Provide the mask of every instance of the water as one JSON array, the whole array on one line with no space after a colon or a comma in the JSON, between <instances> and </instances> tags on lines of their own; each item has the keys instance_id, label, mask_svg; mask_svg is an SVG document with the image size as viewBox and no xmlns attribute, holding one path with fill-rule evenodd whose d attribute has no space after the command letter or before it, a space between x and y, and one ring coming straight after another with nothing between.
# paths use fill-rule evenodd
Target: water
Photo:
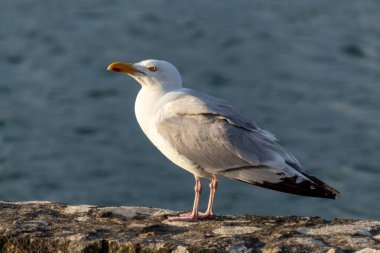
<instances>
[{"instance_id":1,"label":"water","mask_svg":"<svg viewBox=\"0 0 380 253\"><path fill-rule=\"evenodd\" d=\"M140 87L129 77L106 72L107 65L114 61L137 61L149 58L165 59L175 64L181 72L186 86L226 99L256 120L260 126L275 133L283 145L296 155L308 171L340 190L343 196L336 201L301 197L280 193L228 180L221 180L215 206L217 214L243 213L274 215L316 215L324 217L374 218L380 220L380 159L378 153L380 149L380 26L380 7L376 1L255 1L241 0L225 3L210 1L123 1L119 0L53 1L2 0L0 11L0 151L0 199L12 201L29 200L48 200L60 202L108 205L141 205L183 210L190 210L193 198L193 178L191 174L174 166L151 145L138 127L133 111L134 99ZM203 191L202 208L206 205L208 191Z\"/></svg>"}]
</instances>

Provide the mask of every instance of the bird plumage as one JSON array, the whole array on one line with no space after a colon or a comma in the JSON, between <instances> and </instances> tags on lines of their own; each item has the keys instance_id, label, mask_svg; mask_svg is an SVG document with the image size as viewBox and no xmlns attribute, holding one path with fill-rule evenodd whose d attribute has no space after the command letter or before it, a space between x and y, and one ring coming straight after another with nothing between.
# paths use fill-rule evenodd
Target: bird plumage
<instances>
[{"instance_id":1,"label":"bird plumage","mask_svg":"<svg viewBox=\"0 0 380 253\"><path fill-rule=\"evenodd\" d=\"M179 220L194 221L201 217L211 217L213 213L212 209L217 183L217 177L220 176L283 192L306 196L326 198L334 198L339 195L338 191L303 170L298 160L289 152L279 145L275 136L268 131L262 129L253 121L235 109L226 101L189 89L182 87L182 79L177 69L168 62L156 60L147 60L133 64L117 62L110 65L107 69L128 74L140 83L142 87L136 99L135 106L136 117L143 131L152 142L166 157L179 166L195 175L195 197L193 211L185 216L169 218L172 220ZM201 190L201 177L212 180L210 187L210 197L208 207L205 213L198 213L198 206Z\"/></svg>"},{"instance_id":2,"label":"bird plumage","mask_svg":"<svg viewBox=\"0 0 380 253\"><path fill-rule=\"evenodd\" d=\"M327 198L333 198L339 193L321 181L312 176L301 168L300 164L296 158L277 143L274 135L267 131L262 130L252 121L242 114L233 109L226 101L188 89L172 90L177 96L162 107L160 114L166 115L157 123L158 133L180 153L196 164L199 168L212 175L234 179L266 188L300 195Z\"/></svg>"}]
</instances>

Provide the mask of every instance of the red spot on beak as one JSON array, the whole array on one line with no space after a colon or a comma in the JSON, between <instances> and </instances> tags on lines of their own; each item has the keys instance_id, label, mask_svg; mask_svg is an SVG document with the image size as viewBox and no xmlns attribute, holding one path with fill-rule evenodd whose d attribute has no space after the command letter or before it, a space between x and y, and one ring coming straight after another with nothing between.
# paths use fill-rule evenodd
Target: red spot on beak
<instances>
[{"instance_id":1,"label":"red spot on beak","mask_svg":"<svg viewBox=\"0 0 380 253\"><path fill-rule=\"evenodd\" d=\"M114 67L110 70L117 72L121 72L122 71L121 68L115 67Z\"/></svg>"}]
</instances>

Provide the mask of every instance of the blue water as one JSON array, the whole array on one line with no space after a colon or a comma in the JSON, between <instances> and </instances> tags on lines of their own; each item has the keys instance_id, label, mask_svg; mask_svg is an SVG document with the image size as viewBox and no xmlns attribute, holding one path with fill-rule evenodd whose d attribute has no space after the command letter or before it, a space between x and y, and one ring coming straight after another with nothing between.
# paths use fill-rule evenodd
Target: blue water
<instances>
[{"instance_id":1,"label":"blue water","mask_svg":"<svg viewBox=\"0 0 380 253\"><path fill-rule=\"evenodd\" d=\"M272 191L229 180L221 180L215 206L218 214L244 213L270 215L316 215L324 217L372 218L380 219L380 53L380 6L377 1L257 1L239 0L231 2L155 0L145 1L100 0L70 1L48 1L6 0L1 2L0 17L0 199L12 201L29 200L49 200L58 202L109 205L141 205L189 211L193 200L193 175L175 166L159 153L145 137L136 122L133 107L139 86L132 78L107 72L106 66L113 61L138 61L149 58L163 59L174 63L182 73L185 86L226 99L257 121L261 127L275 133L285 147L298 157L305 169L338 189L343 195L337 201L302 197ZM205 189L201 207L206 206L208 193Z\"/></svg>"}]
</instances>

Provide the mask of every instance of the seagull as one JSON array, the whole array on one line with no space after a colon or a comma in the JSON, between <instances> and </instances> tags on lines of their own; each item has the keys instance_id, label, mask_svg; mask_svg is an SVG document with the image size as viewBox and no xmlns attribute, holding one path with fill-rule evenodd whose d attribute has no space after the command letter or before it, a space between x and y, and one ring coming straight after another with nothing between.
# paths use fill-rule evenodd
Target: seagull
<instances>
[{"instance_id":1,"label":"seagull","mask_svg":"<svg viewBox=\"0 0 380 253\"><path fill-rule=\"evenodd\" d=\"M226 101L182 86L182 78L177 68L167 61L150 59L135 63L115 62L109 65L107 70L124 73L135 79L141 86L135 102L135 112L137 120L142 130L152 143L170 160L175 164L193 174L195 178L195 197L192 211L168 218L169 221L196 221L203 218L213 218L213 205L219 177L237 180L250 184L287 193L305 196L334 199L341 194L330 186L303 170L298 160L290 153L278 144L276 137L268 131L261 129L255 122L236 110ZM198 212L199 201L202 189L201 177L211 180L208 206L205 212Z\"/></svg>"}]
</instances>

